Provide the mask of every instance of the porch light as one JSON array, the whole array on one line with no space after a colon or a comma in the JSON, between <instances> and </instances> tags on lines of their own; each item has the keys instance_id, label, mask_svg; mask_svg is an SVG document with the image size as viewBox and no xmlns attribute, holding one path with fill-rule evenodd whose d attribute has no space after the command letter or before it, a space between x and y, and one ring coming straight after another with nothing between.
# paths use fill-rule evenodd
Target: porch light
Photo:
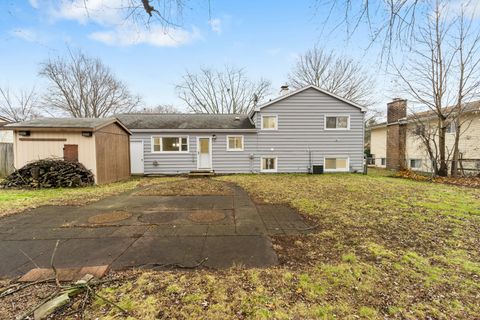
<instances>
[{"instance_id":1,"label":"porch light","mask_svg":"<svg viewBox=\"0 0 480 320\"><path fill-rule=\"evenodd\" d=\"M216 134L213 134L212 136L212 140L215 141L216 141L217 137Z\"/></svg>"}]
</instances>

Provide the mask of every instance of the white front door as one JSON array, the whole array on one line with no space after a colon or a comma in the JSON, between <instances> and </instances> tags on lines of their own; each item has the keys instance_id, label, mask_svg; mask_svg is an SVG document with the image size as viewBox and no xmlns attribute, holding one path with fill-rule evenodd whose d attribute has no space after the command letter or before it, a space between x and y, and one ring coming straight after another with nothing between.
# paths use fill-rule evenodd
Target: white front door
<instances>
[{"instance_id":1,"label":"white front door","mask_svg":"<svg viewBox=\"0 0 480 320\"><path fill-rule=\"evenodd\" d=\"M131 170L131 174L143 174L144 172L144 153L143 142L141 141L131 141L130 144L130 154Z\"/></svg>"},{"instance_id":2,"label":"white front door","mask_svg":"<svg viewBox=\"0 0 480 320\"><path fill-rule=\"evenodd\" d=\"M197 159L197 169L212 169L211 158L211 138L209 137L198 137L197 140L197 154L198 152Z\"/></svg>"}]
</instances>

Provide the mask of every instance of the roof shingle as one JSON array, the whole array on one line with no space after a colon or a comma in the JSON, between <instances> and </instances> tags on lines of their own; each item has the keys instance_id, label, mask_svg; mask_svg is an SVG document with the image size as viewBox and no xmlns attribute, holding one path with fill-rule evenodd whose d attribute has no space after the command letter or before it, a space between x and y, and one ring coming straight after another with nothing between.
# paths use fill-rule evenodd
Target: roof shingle
<instances>
[{"instance_id":1,"label":"roof shingle","mask_svg":"<svg viewBox=\"0 0 480 320\"><path fill-rule=\"evenodd\" d=\"M115 116L128 128L131 129L255 129L255 127L248 115L230 114L174 114L142 113L131 113L129 114L120 114Z\"/></svg>"}]
</instances>

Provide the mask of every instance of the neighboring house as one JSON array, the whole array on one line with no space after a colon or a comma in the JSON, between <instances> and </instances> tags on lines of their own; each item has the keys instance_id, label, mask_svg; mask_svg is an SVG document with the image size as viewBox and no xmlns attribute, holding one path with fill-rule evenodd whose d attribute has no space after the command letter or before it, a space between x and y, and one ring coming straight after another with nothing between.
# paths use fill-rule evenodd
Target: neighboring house
<instances>
[{"instance_id":1,"label":"neighboring house","mask_svg":"<svg viewBox=\"0 0 480 320\"><path fill-rule=\"evenodd\" d=\"M41 118L3 126L14 131L14 151L15 167L20 168L29 162L46 158L62 158L66 160L78 161L94 173L96 183L106 183L128 178L130 174L129 139L130 132L121 122L114 118L107 119L63 118Z\"/></svg>"},{"instance_id":2,"label":"neighboring house","mask_svg":"<svg viewBox=\"0 0 480 320\"><path fill-rule=\"evenodd\" d=\"M370 150L372 156L375 160L375 166L393 169L407 168L418 171L428 172L432 172L432 165L424 145L416 132L419 130L424 130L424 126L435 128L437 127L436 120L432 112L424 112L413 115L407 116L407 100L396 99L387 105L387 122L374 125L367 129L371 131ZM462 164L465 169L476 170L480 170L480 101L467 104L463 110L466 110L459 142L460 158L463 159ZM455 136L455 125L449 124L447 128L446 140L447 152L451 152L453 148ZM418 126L421 122L423 126Z\"/></svg>"},{"instance_id":3,"label":"neighboring house","mask_svg":"<svg viewBox=\"0 0 480 320\"><path fill-rule=\"evenodd\" d=\"M9 130L0 130L0 143L13 143L13 131ZM0 116L0 127L2 127L5 125L10 123L10 121L6 118Z\"/></svg>"},{"instance_id":4,"label":"neighboring house","mask_svg":"<svg viewBox=\"0 0 480 320\"><path fill-rule=\"evenodd\" d=\"M279 172L311 172L316 164L324 167L325 172L354 172L363 170L364 116L365 108L314 86L309 86L292 92L284 91L281 96L258 107L248 115L176 114L123 114L116 117L132 131L131 142L131 172L137 174L175 174L203 170L220 173Z\"/></svg>"}]
</instances>

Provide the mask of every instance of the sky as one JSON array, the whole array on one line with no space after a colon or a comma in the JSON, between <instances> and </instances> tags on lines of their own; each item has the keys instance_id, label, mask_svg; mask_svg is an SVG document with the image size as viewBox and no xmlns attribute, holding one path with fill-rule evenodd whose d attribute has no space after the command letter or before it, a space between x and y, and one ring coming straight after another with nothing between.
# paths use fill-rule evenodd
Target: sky
<instances>
[{"instance_id":1,"label":"sky","mask_svg":"<svg viewBox=\"0 0 480 320\"><path fill-rule=\"evenodd\" d=\"M336 27L344 12L333 12L325 24L328 13L327 7L317 6L315 0L283 1L200 0L187 2L178 27L166 30L154 21L147 28L142 24L125 20L124 12L117 9L123 0L88 0L88 13L85 9L83 0L1 0L0 5L0 84L14 90L36 88L41 91L45 88L47 81L38 75L41 63L52 57L63 56L70 50L80 50L88 55L100 58L120 80L126 83L132 92L141 96L145 105L172 104L185 111L182 101L176 95L175 84L179 83L185 70L194 71L202 67L221 68L227 65L245 69L249 77L254 80L264 78L272 81L272 96L277 95L281 85L287 82L288 75L299 54L316 45L356 59L377 77L377 108L382 109L395 95L390 78L379 65L379 48L375 45L367 50L370 41L367 27L362 24L353 36L348 37L344 26Z\"/></svg>"}]
</instances>

